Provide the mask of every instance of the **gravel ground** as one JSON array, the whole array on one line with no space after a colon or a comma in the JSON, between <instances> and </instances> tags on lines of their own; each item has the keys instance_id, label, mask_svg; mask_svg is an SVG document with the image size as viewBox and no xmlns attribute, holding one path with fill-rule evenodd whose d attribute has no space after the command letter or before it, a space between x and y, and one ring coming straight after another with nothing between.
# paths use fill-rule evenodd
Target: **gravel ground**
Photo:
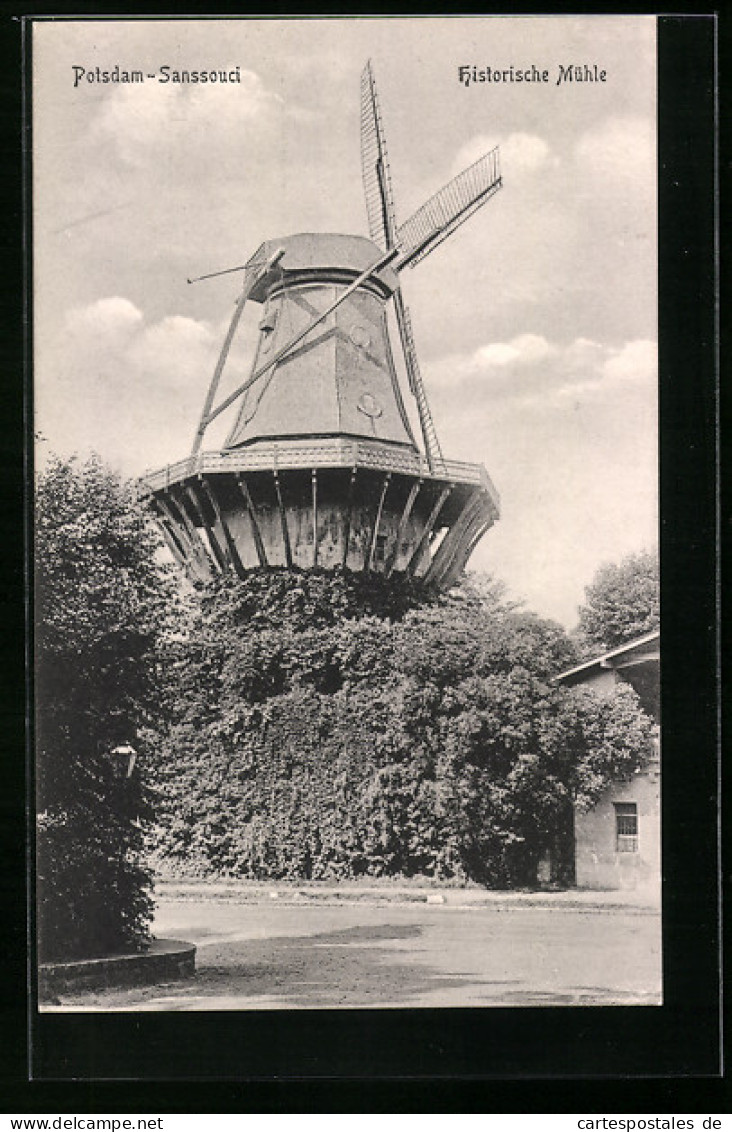
<instances>
[{"instance_id":1,"label":"gravel ground","mask_svg":"<svg viewBox=\"0 0 732 1132\"><path fill-rule=\"evenodd\" d=\"M191 941L198 946L195 979L151 987L67 995L49 1010L224 1010L328 1008L659 1004L661 1000L661 923L659 910L636 894L500 894L466 890L411 890L408 899L395 890L360 891L349 900L342 889L298 894L298 888L249 889L246 896L208 891L204 900L193 888L186 893L169 889L159 901L154 934Z\"/></svg>"}]
</instances>

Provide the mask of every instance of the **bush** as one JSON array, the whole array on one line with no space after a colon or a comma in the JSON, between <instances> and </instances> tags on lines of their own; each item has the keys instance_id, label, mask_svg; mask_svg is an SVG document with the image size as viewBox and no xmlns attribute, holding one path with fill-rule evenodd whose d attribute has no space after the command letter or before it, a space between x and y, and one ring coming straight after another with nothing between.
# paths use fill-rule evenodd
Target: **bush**
<instances>
[{"instance_id":1,"label":"bush","mask_svg":"<svg viewBox=\"0 0 732 1132\"><path fill-rule=\"evenodd\" d=\"M155 709L158 643L175 593L168 573L155 563L159 542L136 501L133 488L104 468L96 457L83 465L74 460L52 462L38 483L35 537L36 587L36 707L37 881L39 950L42 960L87 956L145 946L152 909L149 891L153 879L143 859L145 828L151 813L144 780L145 750L138 738ZM114 766L113 749L132 741L140 755L131 778Z\"/></svg>"}]
</instances>

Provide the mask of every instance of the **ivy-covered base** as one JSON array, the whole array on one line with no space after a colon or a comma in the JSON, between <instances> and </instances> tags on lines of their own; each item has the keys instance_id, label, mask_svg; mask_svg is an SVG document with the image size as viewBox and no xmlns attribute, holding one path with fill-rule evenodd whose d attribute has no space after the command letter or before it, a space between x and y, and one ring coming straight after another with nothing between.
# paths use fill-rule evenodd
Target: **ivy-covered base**
<instances>
[{"instance_id":1,"label":"ivy-covered base","mask_svg":"<svg viewBox=\"0 0 732 1132\"><path fill-rule=\"evenodd\" d=\"M172 644L164 667L167 721L149 735L158 817L155 855L179 875L280 879L325 879L385 876L456 878L497 886L534 883L539 858L549 850L570 879L573 803L592 803L609 778L631 773L649 752L651 726L627 687L607 699L551 687L550 677L574 660L573 648L561 627L511 607L491 582L467 585L447 598L380 578L338 574L256 570L243 580L223 579L201 592L185 639Z\"/></svg>"}]
</instances>

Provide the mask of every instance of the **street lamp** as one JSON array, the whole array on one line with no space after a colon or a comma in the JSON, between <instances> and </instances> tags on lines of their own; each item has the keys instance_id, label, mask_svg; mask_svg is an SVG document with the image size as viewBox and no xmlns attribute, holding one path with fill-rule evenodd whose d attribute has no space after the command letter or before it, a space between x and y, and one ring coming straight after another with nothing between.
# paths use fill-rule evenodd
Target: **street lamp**
<instances>
[{"instance_id":1,"label":"street lamp","mask_svg":"<svg viewBox=\"0 0 732 1132\"><path fill-rule=\"evenodd\" d=\"M132 774L137 757L137 751L129 744L122 744L112 749L110 753L113 766L120 777L130 778Z\"/></svg>"}]
</instances>

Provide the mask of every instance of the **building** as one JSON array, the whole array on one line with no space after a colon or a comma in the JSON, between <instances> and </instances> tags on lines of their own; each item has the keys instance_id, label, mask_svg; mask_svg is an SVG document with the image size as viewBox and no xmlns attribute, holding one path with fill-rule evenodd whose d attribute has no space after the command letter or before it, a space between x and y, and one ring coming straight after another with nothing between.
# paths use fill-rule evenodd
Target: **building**
<instances>
[{"instance_id":1,"label":"building","mask_svg":"<svg viewBox=\"0 0 732 1132\"><path fill-rule=\"evenodd\" d=\"M629 889L655 887L660 883L661 869L660 791L661 785L660 746L657 742L655 756L648 766L634 775L630 781L613 783L589 812L575 812L575 877L577 887L607 889ZM587 661L556 676L556 682L567 687L586 686L601 694L609 694L619 681L627 682L636 690L643 708L660 724L660 633L653 631Z\"/></svg>"}]
</instances>

